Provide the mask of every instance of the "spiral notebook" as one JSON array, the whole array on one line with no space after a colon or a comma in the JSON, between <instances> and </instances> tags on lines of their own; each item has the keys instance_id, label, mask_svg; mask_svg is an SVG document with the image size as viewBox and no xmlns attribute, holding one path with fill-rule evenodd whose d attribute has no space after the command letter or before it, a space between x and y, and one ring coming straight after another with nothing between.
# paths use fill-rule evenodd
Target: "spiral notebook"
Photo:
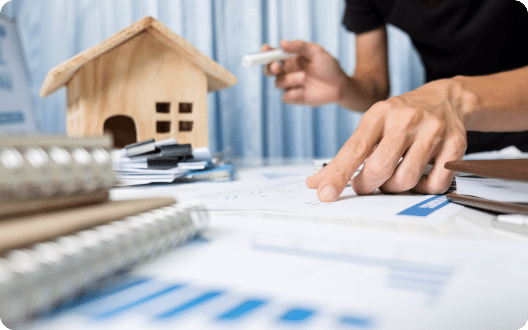
<instances>
[{"instance_id":1,"label":"spiral notebook","mask_svg":"<svg viewBox=\"0 0 528 330\"><path fill-rule=\"evenodd\" d=\"M10 219L0 221L0 320L11 328L17 328L33 316L51 309L85 289L95 282L176 247L199 234L206 228L208 219L205 211L200 205L191 203L175 203L174 198L151 198L144 199L108 202Z\"/></svg>"},{"instance_id":2,"label":"spiral notebook","mask_svg":"<svg viewBox=\"0 0 528 330\"><path fill-rule=\"evenodd\" d=\"M33 136L1 136L0 141L0 219L13 216L19 213L37 212L76 205L100 202L108 199L108 191L115 183L115 179L110 152L112 145L112 139L108 136L81 137L77 138L55 135L37 135Z\"/></svg>"}]
</instances>

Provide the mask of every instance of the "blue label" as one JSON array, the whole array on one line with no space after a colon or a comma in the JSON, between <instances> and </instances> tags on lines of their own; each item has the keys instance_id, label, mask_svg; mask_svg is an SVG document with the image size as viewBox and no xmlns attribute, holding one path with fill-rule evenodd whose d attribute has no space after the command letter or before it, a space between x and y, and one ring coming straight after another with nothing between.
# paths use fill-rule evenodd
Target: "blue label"
<instances>
[{"instance_id":1,"label":"blue label","mask_svg":"<svg viewBox=\"0 0 528 330\"><path fill-rule=\"evenodd\" d=\"M16 124L23 123L25 120L24 115L25 114L19 111L14 111L12 112L0 112L0 125L12 124Z\"/></svg>"},{"instance_id":2,"label":"blue label","mask_svg":"<svg viewBox=\"0 0 528 330\"><path fill-rule=\"evenodd\" d=\"M402 215L417 216L423 217L427 216L433 212L450 203L445 196L441 195L439 196L435 196L398 213L398 215Z\"/></svg>"}]
</instances>

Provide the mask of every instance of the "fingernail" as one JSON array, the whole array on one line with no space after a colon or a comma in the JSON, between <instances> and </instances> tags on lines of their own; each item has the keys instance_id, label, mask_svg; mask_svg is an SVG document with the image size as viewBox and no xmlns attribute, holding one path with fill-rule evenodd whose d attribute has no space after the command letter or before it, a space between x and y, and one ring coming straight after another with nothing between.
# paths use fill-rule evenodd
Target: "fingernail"
<instances>
[{"instance_id":1,"label":"fingernail","mask_svg":"<svg viewBox=\"0 0 528 330\"><path fill-rule=\"evenodd\" d=\"M331 202L336 201L338 197L337 192L337 190L332 185L328 185L324 187L323 187L319 195L319 199L322 201L327 202Z\"/></svg>"}]
</instances>

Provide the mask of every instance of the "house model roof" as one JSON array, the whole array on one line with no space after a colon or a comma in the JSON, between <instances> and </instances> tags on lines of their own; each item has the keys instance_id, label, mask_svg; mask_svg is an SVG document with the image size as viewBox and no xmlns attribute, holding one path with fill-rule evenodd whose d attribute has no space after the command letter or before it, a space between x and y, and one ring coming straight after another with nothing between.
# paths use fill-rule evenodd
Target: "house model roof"
<instances>
[{"instance_id":1,"label":"house model roof","mask_svg":"<svg viewBox=\"0 0 528 330\"><path fill-rule=\"evenodd\" d=\"M183 38L173 32L163 24L157 20L151 17L145 17L99 44L82 52L51 70L46 77L40 91L40 95L44 97L52 93L62 86L66 85L79 69L88 62L117 47L141 33L146 31L155 38L171 48L192 64L202 69L206 73L208 84L208 91L211 92L232 86L238 81L236 77L213 60L199 51Z\"/></svg>"}]
</instances>

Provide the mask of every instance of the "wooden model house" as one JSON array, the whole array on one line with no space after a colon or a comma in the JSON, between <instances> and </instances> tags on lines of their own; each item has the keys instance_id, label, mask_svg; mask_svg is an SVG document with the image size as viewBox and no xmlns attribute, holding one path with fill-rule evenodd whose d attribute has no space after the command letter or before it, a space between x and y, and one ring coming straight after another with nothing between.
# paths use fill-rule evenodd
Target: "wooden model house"
<instances>
[{"instance_id":1,"label":"wooden model house","mask_svg":"<svg viewBox=\"0 0 528 330\"><path fill-rule=\"evenodd\" d=\"M45 97L64 85L67 85L67 134L73 136L100 135L107 131L113 135L115 146L119 148L127 144L152 138L159 140L173 137L180 143L191 143L193 148L208 146L207 93L225 88L236 84L237 78L214 61L200 52L185 40L152 17L145 17L101 43L79 54L53 69L48 74L40 90L40 96Z\"/></svg>"}]
</instances>

